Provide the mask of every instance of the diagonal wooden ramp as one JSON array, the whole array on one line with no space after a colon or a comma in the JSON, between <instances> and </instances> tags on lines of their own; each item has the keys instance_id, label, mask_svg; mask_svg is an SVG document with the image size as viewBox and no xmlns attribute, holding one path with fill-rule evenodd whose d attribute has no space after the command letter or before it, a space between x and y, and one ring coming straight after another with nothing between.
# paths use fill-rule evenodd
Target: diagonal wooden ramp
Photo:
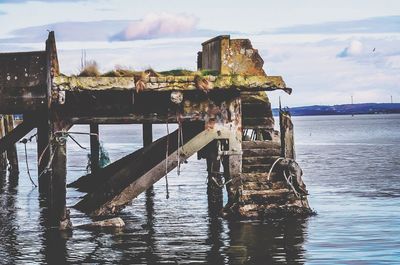
<instances>
[{"instance_id":1,"label":"diagonal wooden ramp","mask_svg":"<svg viewBox=\"0 0 400 265\"><path fill-rule=\"evenodd\" d=\"M82 180L80 185L78 182L74 184L75 187L84 186L88 193L73 207L92 216L98 216L111 215L118 212L140 194L150 187L178 165L178 153L180 157L180 161L187 159L219 136L220 132L213 130L202 130L193 130L183 131L183 135L185 136L184 143L178 150L178 130L158 140L150 145L135 152L103 169L96 186L93 181L94 176L90 177L86 176L87 180ZM168 142L168 157L166 157L167 140ZM86 182L86 185L81 184Z\"/></svg>"}]
</instances>

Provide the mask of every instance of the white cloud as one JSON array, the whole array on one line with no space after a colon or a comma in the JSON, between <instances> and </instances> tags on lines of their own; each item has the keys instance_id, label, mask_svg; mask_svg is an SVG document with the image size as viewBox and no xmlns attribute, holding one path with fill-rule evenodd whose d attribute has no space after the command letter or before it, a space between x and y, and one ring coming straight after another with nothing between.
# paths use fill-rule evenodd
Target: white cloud
<instances>
[{"instance_id":1,"label":"white cloud","mask_svg":"<svg viewBox=\"0 0 400 265\"><path fill-rule=\"evenodd\" d=\"M123 31L112 37L113 40L137 40L150 39L171 36L175 36L184 34L192 32L194 30L198 20L196 17L185 14L153 13L147 15L141 20L137 22L133 22L126 28Z\"/></svg>"},{"instance_id":2,"label":"white cloud","mask_svg":"<svg viewBox=\"0 0 400 265\"><path fill-rule=\"evenodd\" d=\"M357 40L353 40L349 45L349 46L346 47L336 56L341 57L347 57L356 56L362 54L363 50L363 43Z\"/></svg>"}]
</instances>

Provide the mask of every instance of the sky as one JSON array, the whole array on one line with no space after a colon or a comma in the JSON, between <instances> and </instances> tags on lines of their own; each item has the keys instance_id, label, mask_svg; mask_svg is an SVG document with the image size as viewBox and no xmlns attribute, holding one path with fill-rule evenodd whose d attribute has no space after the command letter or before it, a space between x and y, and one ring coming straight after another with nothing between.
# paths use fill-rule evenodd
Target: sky
<instances>
[{"instance_id":1,"label":"sky","mask_svg":"<svg viewBox=\"0 0 400 265\"><path fill-rule=\"evenodd\" d=\"M55 31L61 71L68 75L79 72L82 50L86 52L86 59L97 61L103 72L118 66L141 70L151 67L157 70L164 70L180 68L195 69L197 52L201 49L201 42L220 34L230 34L232 38L249 38L264 60L264 69L268 75L281 75L294 92L290 96L278 91L269 93L273 104L277 106L277 99L280 95L284 104L288 106L320 105L349 103L352 95L355 103L376 102L390 102L390 96L396 102L400 102L400 0L302 0L275 0L220 1L158 0L137 1L111 0L63 0L46 1L0 0L0 52L42 50L49 29Z\"/></svg>"}]
</instances>

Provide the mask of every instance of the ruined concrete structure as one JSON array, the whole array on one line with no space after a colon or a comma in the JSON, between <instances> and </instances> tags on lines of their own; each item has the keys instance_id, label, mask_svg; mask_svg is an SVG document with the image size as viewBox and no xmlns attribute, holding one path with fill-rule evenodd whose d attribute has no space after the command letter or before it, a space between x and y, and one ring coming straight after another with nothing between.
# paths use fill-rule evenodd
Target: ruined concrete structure
<instances>
[{"instance_id":1,"label":"ruined concrete structure","mask_svg":"<svg viewBox=\"0 0 400 265\"><path fill-rule=\"evenodd\" d=\"M294 159L293 125L288 112L281 112L280 122L281 132L274 131L274 121L269 100L265 91L283 90L291 93L280 76L267 76L262 68L263 60L247 39L231 40L229 36L219 36L202 44L202 50L198 55L198 69L216 72L205 76L199 72L186 76L148 76L139 80L134 77L81 77L60 75L54 33L50 32L45 51L22 53L0 54L0 114L24 114L24 121L13 130L0 139L0 153L4 152L34 128L38 128L38 166L40 191L46 198L49 208L49 223L63 229L71 226L66 205L66 144L71 135L70 128L75 124L90 124L92 172L69 185L87 193L74 207L92 216L116 214L132 200L193 154L198 153L198 157L207 159L209 203L218 209L222 203L221 194L223 186L227 187L229 200L223 211L226 215L239 218L263 218L275 215L298 214L307 214L311 212L307 202L305 185L301 180L301 171ZM144 147L103 168L98 168L99 150L99 124L123 124L128 123L143 124L144 136ZM153 142L151 135L151 123L178 123L179 129Z\"/></svg>"}]
</instances>

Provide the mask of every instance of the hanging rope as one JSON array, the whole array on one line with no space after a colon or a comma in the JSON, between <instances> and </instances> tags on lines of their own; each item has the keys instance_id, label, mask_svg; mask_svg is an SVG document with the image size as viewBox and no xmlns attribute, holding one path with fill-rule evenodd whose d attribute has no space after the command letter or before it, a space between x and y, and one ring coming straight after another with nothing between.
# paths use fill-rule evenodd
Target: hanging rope
<instances>
[{"instance_id":1,"label":"hanging rope","mask_svg":"<svg viewBox=\"0 0 400 265\"><path fill-rule=\"evenodd\" d=\"M272 165L269 171L268 175L267 180L270 181L270 177L273 170L278 161L285 159L283 157L279 157L279 158L275 160L275 161Z\"/></svg>"},{"instance_id":2,"label":"hanging rope","mask_svg":"<svg viewBox=\"0 0 400 265\"><path fill-rule=\"evenodd\" d=\"M296 197L300 198L301 197L299 193L296 190L293 184L293 179L291 173L288 178L284 169L283 171L283 174L288 184L292 189Z\"/></svg>"},{"instance_id":3,"label":"hanging rope","mask_svg":"<svg viewBox=\"0 0 400 265\"><path fill-rule=\"evenodd\" d=\"M168 178L168 166L169 146L169 132L168 119L167 117L166 125L167 133L166 146L166 150L165 167L165 171L166 189L166 199L169 199L169 195Z\"/></svg>"},{"instance_id":4,"label":"hanging rope","mask_svg":"<svg viewBox=\"0 0 400 265\"><path fill-rule=\"evenodd\" d=\"M33 186L36 188L37 186L33 180L31 176L29 167L27 151L27 143L32 141L32 139L38 134L34 134L28 138L24 138L19 142L24 144L25 158L25 160L27 171L28 176Z\"/></svg>"},{"instance_id":5,"label":"hanging rope","mask_svg":"<svg viewBox=\"0 0 400 265\"><path fill-rule=\"evenodd\" d=\"M181 131L181 124L179 120L178 121L178 137L177 144L178 142L177 147L177 175L180 176L180 143L181 139L180 135Z\"/></svg>"},{"instance_id":6,"label":"hanging rope","mask_svg":"<svg viewBox=\"0 0 400 265\"><path fill-rule=\"evenodd\" d=\"M300 193L296 190L293 184L293 175L291 174L290 173L288 177L284 168L282 171L285 179L288 185L290 186L294 193L296 197L301 198L301 197ZM273 170L276 164L281 160L286 159L282 157L278 157L272 165L269 171L268 175L267 180L270 181L270 177Z\"/></svg>"},{"instance_id":7,"label":"hanging rope","mask_svg":"<svg viewBox=\"0 0 400 265\"><path fill-rule=\"evenodd\" d=\"M232 179L229 180L225 182L222 182L220 185L218 182L215 178L216 177L213 177L211 178L216 185L220 188L222 188L228 184L228 183L232 182Z\"/></svg>"}]
</instances>

